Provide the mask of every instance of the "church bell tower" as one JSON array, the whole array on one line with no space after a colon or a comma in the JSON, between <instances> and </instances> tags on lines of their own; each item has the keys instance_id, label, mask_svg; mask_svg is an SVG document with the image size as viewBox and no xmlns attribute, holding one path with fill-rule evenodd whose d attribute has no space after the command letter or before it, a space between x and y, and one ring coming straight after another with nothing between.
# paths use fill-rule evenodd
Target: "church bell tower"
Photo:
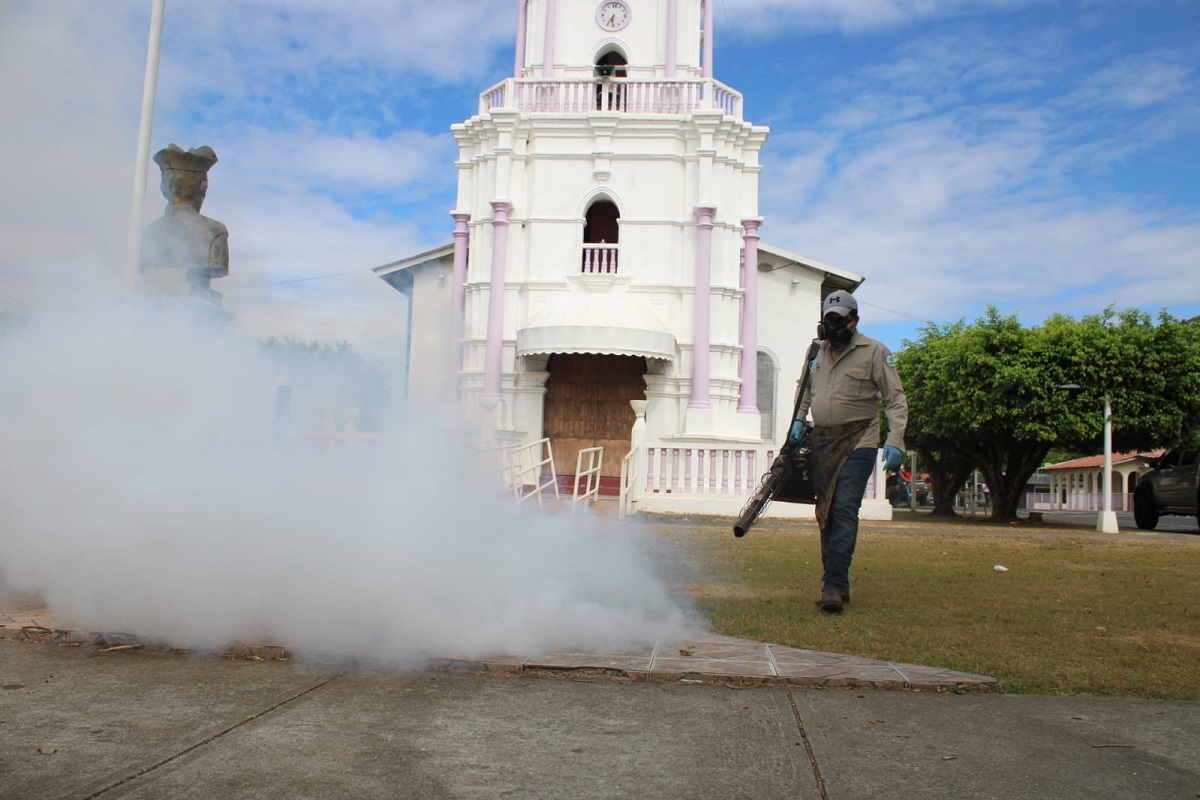
<instances>
[{"instance_id":1,"label":"church bell tower","mask_svg":"<svg viewBox=\"0 0 1200 800\"><path fill-rule=\"evenodd\" d=\"M762 441L756 401L756 298L759 153L769 132L742 119L742 95L713 78L712 0L518 0L514 74L482 92L477 113L452 129L459 146L454 259L452 341L448 349L454 396L469 407L485 410L500 438L527 442L550 437L560 473L574 472L574 453L583 447L605 446L606 474L616 474L636 423L648 441Z\"/></svg>"}]
</instances>

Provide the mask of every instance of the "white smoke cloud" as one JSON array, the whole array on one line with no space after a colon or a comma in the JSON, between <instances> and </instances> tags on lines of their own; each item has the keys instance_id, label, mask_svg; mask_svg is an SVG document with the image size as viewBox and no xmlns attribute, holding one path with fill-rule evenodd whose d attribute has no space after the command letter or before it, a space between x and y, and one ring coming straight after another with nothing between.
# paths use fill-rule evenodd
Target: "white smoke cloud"
<instances>
[{"instance_id":1,"label":"white smoke cloud","mask_svg":"<svg viewBox=\"0 0 1200 800\"><path fill-rule=\"evenodd\" d=\"M663 584L644 548L622 531L585 517L518 513L511 498L478 467L469 441L433 412L415 410L391 422L379 448L325 452L296 436L283 440L275 413L278 367L260 345L232 334L228 325L169 304L44 300L30 322L0 335L4 381L0 393L0 581L8 590L41 592L51 612L84 629L124 632L186 648L215 649L234 641L276 641L296 648L390 657L529 655L557 647L614 648L687 634L696 623ZM309 426L300 385L294 387L297 436Z\"/></svg>"}]
</instances>

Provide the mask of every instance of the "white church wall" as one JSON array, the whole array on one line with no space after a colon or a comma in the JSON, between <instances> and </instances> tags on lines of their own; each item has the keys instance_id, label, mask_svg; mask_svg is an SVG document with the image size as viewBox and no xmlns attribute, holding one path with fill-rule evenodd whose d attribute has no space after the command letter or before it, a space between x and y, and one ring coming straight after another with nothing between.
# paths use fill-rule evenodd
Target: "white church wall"
<instances>
[{"instance_id":1,"label":"white church wall","mask_svg":"<svg viewBox=\"0 0 1200 800\"><path fill-rule=\"evenodd\" d=\"M796 267L788 267L771 272L758 271L759 305L758 317L760 346L769 348L778 359L778 374L776 384L776 420L775 441L782 441L788 426L788 418L794 405L794 394L809 344L815 336L819 317L822 275L809 270Z\"/></svg>"},{"instance_id":2,"label":"white church wall","mask_svg":"<svg viewBox=\"0 0 1200 800\"><path fill-rule=\"evenodd\" d=\"M451 260L440 260L412 268L413 276L413 296L421 301L412 303L412 318L409 371L408 399L411 404L434 405L444 402L450 387L457 377L449 372L450 349L445 332L449 329L452 306L453 265Z\"/></svg>"}]
</instances>

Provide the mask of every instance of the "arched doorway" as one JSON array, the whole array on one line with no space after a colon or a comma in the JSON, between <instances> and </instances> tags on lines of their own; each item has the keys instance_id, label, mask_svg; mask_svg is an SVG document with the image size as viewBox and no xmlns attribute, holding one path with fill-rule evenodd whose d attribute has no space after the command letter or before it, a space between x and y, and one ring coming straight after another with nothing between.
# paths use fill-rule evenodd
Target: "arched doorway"
<instances>
[{"instance_id":1,"label":"arched doorway","mask_svg":"<svg viewBox=\"0 0 1200 800\"><path fill-rule=\"evenodd\" d=\"M561 476L575 474L577 454L582 449L599 446L604 447L602 477L619 478L621 461L630 449L630 436L635 417L630 400L645 400L646 361L644 357L597 354L573 354L555 353L546 362L548 375L544 400L543 435L549 439L553 450L556 473Z\"/></svg>"}]
</instances>

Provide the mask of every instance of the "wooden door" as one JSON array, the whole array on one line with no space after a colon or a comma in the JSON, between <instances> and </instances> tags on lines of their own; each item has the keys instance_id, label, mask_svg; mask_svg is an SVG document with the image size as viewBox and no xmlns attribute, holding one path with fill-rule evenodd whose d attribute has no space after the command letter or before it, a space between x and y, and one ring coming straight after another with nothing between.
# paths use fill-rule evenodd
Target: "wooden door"
<instances>
[{"instance_id":1,"label":"wooden door","mask_svg":"<svg viewBox=\"0 0 1200 800\"><path fill-rule=\"evenodd\" d=\"M641 357L589 354L554 354L549 358L543 421L544 436L550 439L557 475L574 475L578 450L599 446L604 447L602 477L619 477L621 461L630 449L630 435L635 416L629 401L645 399L645 359Z\"/></svg>"}]
</instances>

